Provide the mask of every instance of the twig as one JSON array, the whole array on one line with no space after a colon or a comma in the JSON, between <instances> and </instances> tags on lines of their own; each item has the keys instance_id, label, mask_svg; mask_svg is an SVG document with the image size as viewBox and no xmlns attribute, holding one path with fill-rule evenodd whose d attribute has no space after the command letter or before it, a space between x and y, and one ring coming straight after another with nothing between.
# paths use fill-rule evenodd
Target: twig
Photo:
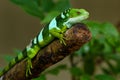
<instances>
[{"instance_id":1,"label":"twig","mask_svg":"<svg viewBox=\"0 0 120 80\"><path fill-rule=\"evenodd\" d=\"M70 61L71 67L75 67L77 65L75 64L74 63L74 59L73 55L70 55L69 60L70 58ZM71 75L71 80L76 80L76 77L73 75Z\"/></svg>"}]
</instances>

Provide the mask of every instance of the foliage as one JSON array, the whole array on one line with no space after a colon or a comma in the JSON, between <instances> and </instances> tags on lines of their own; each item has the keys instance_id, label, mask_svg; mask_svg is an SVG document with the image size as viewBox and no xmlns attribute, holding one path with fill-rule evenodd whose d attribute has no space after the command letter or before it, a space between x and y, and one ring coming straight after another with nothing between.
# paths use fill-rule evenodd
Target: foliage
<instances>
[{"instance_id":1,"label":"foliage","mask_svg":"<svg viewBox=\"0 0 120 80\"><path fill-rule=\"evenodd\" d=\"M88 21L83 22L87 25L92 33L92 39L88 44L84 45L81 49L76 52L78 59L80 56L83 62L84 62L82 67L83 67L84 74L90 75L90 77L94 77L95 79L96 80L116 80L118 75L120 74L120 68L119 64L120 60L120 51L118 51L118 48L120 48L119 35L118 31L116 30L115 26L108 22L100 23L101 22L89 21ZM101 74L96 76L95 72L97 67L99 67L99 68L102 72ZM115 75L116 79L114 77ZM105 62L105 66L104 64Z\"/></svg>"},{"instance_id":2,"label":"foliage","mask_svg":"<svg viewBox=\"0 0 120 80\"><path fill-rule=\"evenodd\" d=\"M21 7L24 11L33 16L35 16L41 20L41 22L46 23L48 23L53 17L57 15L62 11L65 9L69 8L70 7L70 3L69 0L9 0L12 2L16 4Z\"/></svg>"},{"instance_id":3,"label":"foliage","mask_svg":"<svg viewBox=\"0 0 120 80\"><path fill-rule=\"evenodd\" d=\"M47 74L58 75L61 70L68 70L74 80L116 80L118 75L120 74L120 44L119 39L120 41L120 36L114 25L108 22L104 22L102 23L94 21L86 21L82 22L85 23L88 27L92 33L92 39L89 43L85 44L82 48L71 55L69 59L73 58L71 59L74 61L69 60L70 64L75 64L70 66L66 65L59 65L52 69L46 71L37 78L32 80L47 80L46 77ZM70 1L68 0L9 0L12 2L16 4L29 14L38 18L39 18L42 23L47 23L55 16L65 9L70 7ZM100 68L98 69L102 72L96 74L96 68ZM19 52L20 51L16 52L19 53ZM78 59L77 61L75 60ZM82 63L83 65L80 64ZM73 62L75 63L72 63Z\"/></svg>"}]
</instances>

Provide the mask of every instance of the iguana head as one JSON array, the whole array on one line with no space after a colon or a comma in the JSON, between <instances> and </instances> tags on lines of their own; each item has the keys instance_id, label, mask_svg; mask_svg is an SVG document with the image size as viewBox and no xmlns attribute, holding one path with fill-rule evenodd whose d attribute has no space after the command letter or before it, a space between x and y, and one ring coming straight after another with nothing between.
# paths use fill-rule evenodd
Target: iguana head
<instances>
[{"instance_id":1,"label":"iguana head","mask_svg":"<svg viewBox=\"0 0 120 80\"><path fill-rule=\"evenodd\" d=\"M78 23L88 18L89 17L89 13L84 9L75 9L71 8L66 10L62 13L66 15L61 15L61 17L65 18L63 17L67 17L66 21L64 22L65 26L66 24L69 29L72 25L73 24Z\"/></svg>"}]
</instances>

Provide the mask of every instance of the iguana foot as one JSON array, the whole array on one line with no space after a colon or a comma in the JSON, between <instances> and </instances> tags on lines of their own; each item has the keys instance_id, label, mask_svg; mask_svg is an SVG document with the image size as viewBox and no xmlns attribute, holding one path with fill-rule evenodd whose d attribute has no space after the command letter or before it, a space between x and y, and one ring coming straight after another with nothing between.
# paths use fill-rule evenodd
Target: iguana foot
<instances>
[{"instance_id":1,"label":"iguana foot","mask_svg":"<svg viewBox=\"0 0 120 80\"><path fill-rule=\"evenodd\" d=\"M64 43L62 44L66 45L65 40L64 42L65 39L63 35L64 31L55 29L54 27L53 29L52 29L49 31L51 35L52 35L60 40L60 43Z\"/></svg>"},{"instance_id":2,"label":"iguana foot","mask_svg":"<svg viewBox=\"0 0 120 80\"><path fill-rule=\"evenodd\" d=\"M28 57L27 61L27 65L26 74L27 77L33 73L31 73L32 65L31 59L29 59Z\"/></svg>"}]
</instances>

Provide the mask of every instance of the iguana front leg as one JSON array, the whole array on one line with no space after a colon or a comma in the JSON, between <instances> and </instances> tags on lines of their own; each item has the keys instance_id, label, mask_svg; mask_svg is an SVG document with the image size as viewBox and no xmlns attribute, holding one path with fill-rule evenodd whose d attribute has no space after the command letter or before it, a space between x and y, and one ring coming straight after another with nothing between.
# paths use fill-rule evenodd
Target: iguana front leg
<instances>
[{"instance_id":1,"label":"iguana front leg","mask_svg":"<svg viewBox=\"0 0 120 80\"><path fill-rule=\"evenodd\" d=\"M54 28L50 30L49 31L50 34L55 37L59 39L60 41L61 44L62 42L65 46L66 44L64 40L65 39L63 35L63 34L66 30L68 28L65 27L63 28L60 30L59 30L55 28Z\"/></svg>"}]
</instances>

